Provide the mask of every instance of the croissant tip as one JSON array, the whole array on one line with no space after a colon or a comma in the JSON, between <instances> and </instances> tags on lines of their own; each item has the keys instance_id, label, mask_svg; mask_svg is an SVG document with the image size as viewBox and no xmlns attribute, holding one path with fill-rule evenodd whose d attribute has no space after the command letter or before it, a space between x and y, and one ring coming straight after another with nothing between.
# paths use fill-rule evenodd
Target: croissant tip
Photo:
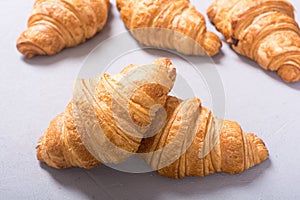
<instances>
[{"instance_id":1,"label":"croissant tip","mask_svg":"<svg viewBox=\"0 0 300 200\"><path fill-rule=\"evenodd\" d=\"M175 81L176 77L176 68L171 61L171 59L166 57L163 57L159 58L153 61L155 62L152 63L157 64L167 67L168 71L169 78L173 81Z\"/></svg>"},{"instance_id":2,"label":"croissant tip","mask_svg":"<svg viewBox=\"0 0 300 200\"><path fill-rule=\"evenodd\" d=\"M269 152L263 140L254 134L252 132L250 135L252 136L253 140L252 140L255 146L255 147L257 154L257 155L259 159L259 163L264 161L265 160L269 157Z\"/></svg>"},{"instance_id":3,"label":"croissant tip","mask_svg":"<svg viewBox=\"0 0 300 200\"><path fill-rule=\"evenodd\" d=\"M279 68L278 73L278 75L286 82L288 83L292 83L300 81L300 68L296 65L283 65Z\"/></svg>"},{"instance_id":4,"label":"croissant tip","mask_svg":"<svg viewBox=\"0 0 300 200\"><path fill-rule=\"evenodd\" d=\"M38 55L38 52L37 52L33 49L38 47L34 47L30 42L21 41L23 42L17 42L16 46L19 52L24 55L24 57L28 58L28 59L32 58L37 55Z\"/></svg>"},{"instance_id":5,"label":"croissant tip","mask_svg":"<svg viewBox=\"0 0 300 200\"><path fill-rule=\"evenodd\" d=\"M168 70L169 78L173 81L175 81L176 77L176 68L172 65L171 64L168 68Z\"/></svg>"},{"instance_id":6,"label":"croissant tip","mask_svg":"<svg viewBox=\"0 0 300 200\"><path fill-rule=\"evenodd\" d=\"M218 36L215 33L211 32L206 32L205 35L205 37L203 37L203 43L202 45L205 52L207 56L213 56L217 55L222 47L222 42Z\"/></svg>"},{"instance_id":7,"label":"croissant tip","mask_svg":"<svg viewBox=\"0 0 300 200\"><path fill-rule=\"evenodd\" d=\"M43 135L39 140L37 145L36 148L36 156L39 161L44 162L44 160L42 156L42 145Z\"/></svg>"}]
</instances>

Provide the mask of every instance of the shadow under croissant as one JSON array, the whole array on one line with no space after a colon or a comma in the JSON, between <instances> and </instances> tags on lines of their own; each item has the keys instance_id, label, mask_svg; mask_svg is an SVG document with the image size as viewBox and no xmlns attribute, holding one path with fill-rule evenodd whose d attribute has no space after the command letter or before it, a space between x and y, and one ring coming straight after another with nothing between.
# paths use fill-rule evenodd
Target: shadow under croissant
<instances>
[{"instance_id":1,"label":"shadow under croissant","mask_svg":"<svg viewBox=\"0 0 300 200\"><path fill-rule=\"evenodd\" d=\"M222 59L224 59L225 54L224 53L222 49L221 49L219 53L211 58L213 59L212 60L217 64L221 64Z\"/></svg>"},{"instance_id":2,"label":"shadow under croissant","mask_svg":"<svg viewBox=\"0 0 300 200\"><path fill-rule=\"evenodd\" d=\"M265 74L267 75L281 84L282 84L291 88L298 90L300 90L300 83L299 81L294 83L287 83L282 80L277 74L277 72L270 71L266 70L261 67L254 61L249 58L246 57L241 55L237 54L239 58L243 63L247 63L246 64L256 68L261 71ZM233 51L232 48L231 50Z\"/></svg>"},{"instance_id":3,"label":"shadow under croissant","mask_svg":"<svg viewBox=\"0 0 300 200\"><path fill-rule=\"evenodd\" d=\"M224 54L221 50L216 56L211 57L207 56L189 55L185 55L171 49L166 49L155 47L149 46L145 46L141 44L140 44L136 41L138 45L144 53L145 53L152 56L153 57L167 57L174 61L176 57L181 59L179 60L186 61L187 67L195 67L195 69L201 67L201 69L213 67L211 66L215 63L221 62L219 61L221 60L217 60L224 56ZM180 76L178 74L177 80ZM177 65L177 70L179 69ZM176 81L179 82L181 81Z\"/></svg>"},{"instance_id":4,"label":"shadow under croissant","mask_svg":"<svg viewBox=\"0 0 300 200\"><path fill-rule=\"evenodd\" d=\"M84 58L99 44L110 37L110 33L112 28L112 22L116 16L112 9L113 9L111 5L106 24L103 29L94 36L83 43L80 44L74 47L68 48L66 48L59 52L53 55L49 56L50 55L42 56L36 56L30 59L28 59L21 55L19 56L22 56L22 60L26 63L33 66L47 66L65 59L74 57L75 58L80 58L80 57Z\"/></svg>"},{"instance_id":5,"label":"shadow under croissant","mask_svg":"<svg viewBox=\"0 0 300 200\"><path fill-rule=\"evenodd\" d=\"M76 190L91 199L139 199L154 200L163 195L170 194L178 195L187 197L194 196L200 197L208 194L212 195L225 188L234 188L245 187L259 177L263 176L264 171L271 166L271 161L268 159L261 164L251 168L240 174L232 175L221 173L211 175L203 177L186 177L182 179L173 179L160 176L157 173L153 172L138 174L126 173L114 170L104 165L89 170L77 168L73 168L60 170L54 169L41 162L41 167L47 171L53 178L56 181L63 186L63 190Z\"/></svg>"}]
</instances>

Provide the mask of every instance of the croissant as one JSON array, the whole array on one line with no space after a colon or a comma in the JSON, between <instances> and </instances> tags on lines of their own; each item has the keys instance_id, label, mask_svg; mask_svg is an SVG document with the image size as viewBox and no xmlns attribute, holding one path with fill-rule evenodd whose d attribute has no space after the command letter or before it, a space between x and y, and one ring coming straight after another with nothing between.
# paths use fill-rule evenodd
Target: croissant
<instances>
[{"instance_id":1,"label":"croissant","mask_svg":"<svg viewBox=\"0 0 300 200\"><path fill-rule=\"evenodd\" d=\"M151 128L148 127L154 116L156 111L155 106L159 105L163 108L169 92L173 86L176 74L175 69L169 59L165 58L154 60L153 64L145 67L136 65L131 65L126 68L119 74L112 76L105 74L94 80L78 80L74 87L73 98L64 112L51 121L48 128L39 140L37 147L37 156L38 160L45 162L50 166L57 168L66 168L74 166L85 168L91 168L100 164L100 162L111 163L118 163L122 161L138 150L141 141L143 137L143 132ZM163 119L158 118L158 121L163 121ZM124 115L128 113L129 116Z\"/></svg>"},{"instance_id":2,"label":"croissant","mask_svg":"<svg viewBox=\"0 0 300 200\"><path fill-rule=\"evenodd\" d=\"M175 68L168 58L161 58L154 61L154 65L145 66L131 65L126 68L119 74L112 76L105 74L100 76L96 81L80 80L73 95L73 98L66 110L52 121L45 133L40 139L37 146L37 156L39 160L55 168L64 168L75 166L86 168L91 168L103 163L118 163L129 157L132 153L136 152L155 170L162 175L175 178L180 178L186 176L202 176L216 172L239 173L265 160L268 156L268 152L262 140L252 134L245 134L236 122L224 121L217 118L207 109L201 106L200 100L196 98L183 101L174 97L167 95L173 86L176 77ZM160 105L164 112L159 109L153 109L153 105ZM132 125L136 124L143 129L136 128ZM157 125L162 125L160 129L154 129ZM129 118L124 113L131 114ZM165 117L155 117L163 115L165 113ZM125 101L129 102L127 107ZM160 124L161 120L165 122ZM153 123L155 127L151 127Z\"/></svg>"},{"instance_id":3,"label":"croissant","mask_svg":"<svg viewBox=\"0 0 300 200\"><path fill-rule=\"evenodd\" d=\"M32 11L28 21L28 27L19 37L16 44L18 49L25 57L30 58L36 55L52 55L60 52L63 48L74 47L92 37L98 32L102 30L107 20L110 5L109 0L36 0Z\"/></svg>"},{"instance_id":4,"label":"croissant","mask_svg":"<svg viewBox=\"0 0 300 200\"><path fill-rule=\"evenodd\" d=\"M122 20L135 38L141 43L147 46L152 46L162 48L174 49L181 53L189 55L207 55L212 56L217 54L221 48L222 44L218 36L213 33L206 30L206 24L205 19L188 0L117 0L117 7L120 12Z\"/></svg>"},{"instance_id":5,"label":"croissant","mask_svg":"<svg viewBox=\"0 0 300 200\"><path fill-rule=\"evenodd\" d=\"M278 75L286 82L296 82L300 80L300 30L294 18L294 8L288 1L284 0L215 0L207 10L208 17L216 27L224 36L226 40L236 52L256 61L264 69L272 71L277 71Z\"/></svg>"},{"instance_id":6,"label":"croissant","mask_svg":"<svg viewBox=\"0 0 300 200\"><path fill-rule=\"evenodd\" d=\"M175 97L169 96L166 102L165 108L168 116L166 125L160 133L152 137L143 139L138 152L145 161L155 170L161 175L173 178L181 178L185 176L203 176L219 172L223 172L232 174L239 173L247 169L264 161L268 156L268 152L263 141L253 134L246 134L236 122L218 119L207 108L202 107L199 99L194 98L183 101Z\"/></svg>"}]
</instances>

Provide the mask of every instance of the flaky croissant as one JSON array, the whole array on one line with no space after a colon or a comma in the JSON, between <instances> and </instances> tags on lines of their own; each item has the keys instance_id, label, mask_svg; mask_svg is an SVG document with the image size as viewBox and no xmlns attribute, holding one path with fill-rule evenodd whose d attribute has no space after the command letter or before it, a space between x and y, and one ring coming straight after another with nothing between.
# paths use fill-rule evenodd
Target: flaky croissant
<instances>
[{"instance_id":1,"label":"flaky croissant","mask_svg":"<svg viewBox=\"0 0 300 200\"><path fill-rule=\"evenodd\" d=\"M141 43L147 46L151 46L163 48L174 49L181 53L189 55L207 55L212 56L217 54L221 48L222 44L218 36L213 33L206 30L206 24L205 19L188 0L117 0L117 7L126 26L131 32L134 37Z\"/></svg>"},{"instance_id":2,"label":"flaky croissant","mask_svg":"<svg viewBox=\"0 0 300 200\"><path fill-rule=\"evenodd\" d=\"M154 61L152 67L148 66L144 68L137 65L131 65L126 68L119 74L112 76L105 74L95 81L91 80L81 80L76 83L72 100L69 104L64 112L52 120L48 128L40 139L37 146L37 154L38 160L45 162L49 165L56 168L65 168L73 166L78 166L84 168L91 168L100 164L99 161L107 163L118 163L122 161L138 150L144 132L139 127L148 127L154 114L150 112L153 106L160 104L162 108L167 98L167 95L173 86L176 74L175 69L169 59L162 58ZM138 124L138 129L132 125ZM129 100L128 107L125 102ZM130 116L123 114L128 112ZM125 113L122 109L126 109Z\"/></svg>"},{"instance_id":3,"label":"flaky croissant","mask_svg":"<svg viewBox=\"0 0 300 200\"><path fill-rule=\"evenodd\" d=\"M40 139L37 148L37 156L39 160L45 162L52 167L63 168L74 166L89 168L99 165L100 162L115 163L121 162L136 151L154 170L158 170L159 174L170 177L179 178L186 176L202 176L216 172L239 173L265 160L268 156L268 152L262 140L252 134L245 134L237 123L218 119L207 109L201 106L200 100L195 98L183 101L173 97L167 96L173 85L176 77L175 69L169 59L161 58L153 62L157 65L143 67L135 65L131 65L115 76L103 75L95 82L89 83L82 79L77 86L72 101L64 112L53 120L45 133ZM150 110L156 105L164 105L164 112ZM155 125L162 125L161 129L151 129L151 122ZM153 117L165 123L153 123ZM141 129L135 128L133 124L137 124ZM162 115L166 114L165 118L156 116ZM130 100L127 107L126 100ZM137 135L131 134L136 131ZM126 113L130 114L129 119ZM131 87L137 85L141 87ZM143 127L147 127L144 132Z\"/></svg>"},{"instance_id":4,"label":"flaky croissant","mask_svg":"<svg viewBox=\"0 0 300 200\"><path fill-rule=\"evenodd\" d=\"M239 173L247 169L264 161L268 156L268 152L263 141L253 134L246 134L236 122L218 119L206 108L202 106L200 100L196 98L190 99L183 101L171 96L167 99L165 107L168 116L166 125L162 131L153 137L143 139L142 143L138 151L148 164L161 175L173 178L181 178L185 176L203 176L219 172L223 172L232 174Z\"/></svg>"},{"instance_id":5,"label":"flaky croissant","mask_svg":"<svg viewBox=\"0 0 300 200\"><path fill-rule=\"evenodd\" d=\"M284 0L215 0L207 10L207 14L211 21L221 33L225 36L226 40L232 47L235 51L254 60L263 68L267 70L276 71L281 78L287 82L296 82L300 80L300 30L294 18L294 8L288 1Z\"/></svg>"},{"instance_id":6,"label":"flaky croissant","mask_svg":"<svg viewBox=\"0 0 300 200\"><path fill-rule=\"evenodd\" d=\"M92 37L103 28L107 20L110 5L109 0L36 0L32 11L28 21L28 27L19 37L16 44L18 49L25 57L30 58L36 55L52 55L58 53L64 48L76 46Z\"/></svg>"}]
</instances>

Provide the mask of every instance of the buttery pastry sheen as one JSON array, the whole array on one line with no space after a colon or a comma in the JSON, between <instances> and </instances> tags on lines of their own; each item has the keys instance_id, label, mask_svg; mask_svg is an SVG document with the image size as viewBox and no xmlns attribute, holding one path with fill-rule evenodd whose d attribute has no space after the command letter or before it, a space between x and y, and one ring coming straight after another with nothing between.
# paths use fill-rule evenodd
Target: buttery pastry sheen
<instances>
[{"instance_id":1,"label":"buttery pastry sheen","mask_svg":"<svg viewBox=\"0 0 300 200\"><path fill-rule=\"evenodd\" d=\"M136 151L149 165L161 175L176 178L181 178L185 176L203 176L218 172L239 173L267 159L268 152L263 141L253 134L246 134L236 122L218 119L206 108L202 107L200 99L194 98L183 101L175 97L167 96L173 86L176 76L174 67L168 58L160 58L153 62L157 67L130 65L119 74L113 76L103 75L95 82L95 92L87 88L87 82L83 80L82 88L76 88L84 95L75 95L65 111L53 120L44 134L39 140L37 148L37 156L39 160L55 168L64 168L75 166L90 168L97 166L100 162L115 163L121 162ZM132 128L131 119L141 127L146 127L152 123L153 117L163 114L157 111L151 113L151 107L157 104L163 106L166 114L165 123L156 135L148 135L150 131L142 132L139 138L126 128ZM131 118L129 119L119 107L114 107L114 103L127 110ZM132 85L139 83L146 83L133 90ZM124 101L130 95L128 108ZM100 126L101 130L95 127Z\"/></svg>"},{"instance_id":2,"label":"buttery pastry sheen","mask_svg":"<svg viewBox=\"0 0 300 200\"><path fill-rule=\"evenodd\" d=\"M174 49L181 53L189 55L207 55L212 56L218 53L222 45L221 41L217 35L206 30L206 24L204 16L196 10L194 6L187 0L117 0L117 7L120 12L122 20L135 38L141 43L147 46L151 46L163 48Z\"/></svg>"},{"instance_id":3,"label":"buttery pastry sheen","mask_svg":"<svg viewBox=\"0 0 300 200\"><path fill-rule=\"evenodd\" d=\"M263 141L252 133L247 135L237 123L232 121L218 119L212 114L210 110L202 106L200 100L196 98L190 99L183 101L175 97L170 96L165 105L168 116L167 122L165 128L158 134L150 138L144 138L138 152L141 153L151 152L142 157L147 163L161 175L173 178L182 178L186 176L203 176L219 172L223 172L231 174L239 173L264 161L268 156L268 152Z\"/></svg>"},{"instance_id":4,"label":"buttery pastry sheen","mask_svg":"<svg viewBox=\"0 0 300 200\"><path fill-rule=\"evenodd\" d=\"M300 80L300 30L294 18L294 8L288 1L284 0L215 0L208 9L207 12L209 19L224 36L226 40L236 52L254 60L263 68L267 70L276 71L281 78L287 82L296 82Z\"/></svg>"},{"instance_id":5,"label":"buttery pastry sheen","mask_svg":"<svg viewBox=\"0 0 300 200\"><path fill-rule=\"evenodd\" d=\"M104 74L94 82L89 83L85 80L80 80L76 86L76 91L73 92L73 98L64 112L51 121L48 128L40 139L37 146L37 156L39 160L45 162L49 165L56 168L65 168L75 166L86 168L91 168L100 164L99 161L111 163L118 163L122 161L138 150L140 143L142 139L142 135L135 135L129 132L136 130L131 128L133 119L133 123L143 127L149 125L151 117L149 111L153 105L164 105L168 94L172 87L175 80L175 69L169 59L157 59L153 63L159 67L149 67L147 71L143 68L137 65L131 65L127 67L119 74L112 76ZM131 118L126 118L122 109L127 108L124 102L130 96L128 107ZM151 82L131 91L131 87L139 83L144 83L148 80ZM89 86L94 83L94 89ZM115 117L120 115L119 120ZM77 89L79 93L76 95ZM126 95L132 93L131 95Z\"/></svg>"},{"instance_id":6,"label":"buttery pastry sheen","mask_svg":"<svg viewBox=\"0 0 300 200\"><path fill-rule=\"evenodd\" d=\"M18 49L25 57L30 58L36 55L52 55L60 52L63 48L74 47L92 37L98 32L102 30L107 20L110 5L109 0L36 0L32 11L28 20L28 27L19 37L16 44Z\"/></svg>"}]
</instances>

